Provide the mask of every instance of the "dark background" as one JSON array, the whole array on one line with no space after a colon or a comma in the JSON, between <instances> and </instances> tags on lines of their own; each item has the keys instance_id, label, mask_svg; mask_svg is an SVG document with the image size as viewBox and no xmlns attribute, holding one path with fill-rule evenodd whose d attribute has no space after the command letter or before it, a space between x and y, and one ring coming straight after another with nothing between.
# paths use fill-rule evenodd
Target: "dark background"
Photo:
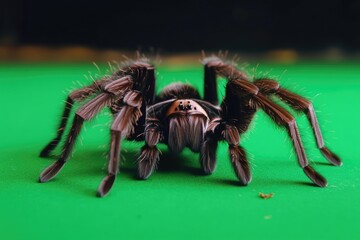
<instances>
[{"instance_id":1,"label":"dark background","mask_svg":"<svg viewBox=\"0 0 360 240\"><path fill-rule=\"evenodd\" d=\"M349 52L360 49L360 0L343 1L339 0L317 1L313 0L293 1L265 1L253 0L231 1L218 0L200 1L189 0L175 1L111 1L105 0L99 1L71 0L56 1L42 0L35 1L17 0L6 0L0 2L0 44L19 45L30 44L52 46L80 45L98 48L130 49L130 50L155 48L169 52L184 51L215 50L222 49L248 51L259 51L288 48L304 51L320 50L330 48L339 48Z\"/></svg>"}]
</instances>

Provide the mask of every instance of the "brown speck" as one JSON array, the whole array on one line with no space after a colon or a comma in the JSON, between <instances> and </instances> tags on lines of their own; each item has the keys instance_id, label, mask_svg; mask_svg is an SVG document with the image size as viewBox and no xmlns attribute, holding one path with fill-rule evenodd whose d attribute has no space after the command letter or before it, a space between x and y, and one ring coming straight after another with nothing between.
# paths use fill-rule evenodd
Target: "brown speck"
<instances>
[{"instance_id":1,"label":"brown speck","mask_svg":"<svg viewBox=\"0 0 360 240\"><path fill-rule=\"evenodd\" d=\"M274 194L272 193L267 194L260 192L259 195L259 197L263 199L267 199L272 198Z\"/></svg>"}]
</instances>

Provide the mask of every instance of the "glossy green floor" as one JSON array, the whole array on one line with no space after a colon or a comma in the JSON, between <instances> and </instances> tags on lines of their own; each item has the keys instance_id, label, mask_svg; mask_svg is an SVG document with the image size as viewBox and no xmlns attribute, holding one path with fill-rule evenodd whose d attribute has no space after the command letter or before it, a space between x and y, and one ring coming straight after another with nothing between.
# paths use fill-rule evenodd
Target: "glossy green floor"
<instances>
[{"instance_id":1,"label":"glossy green floor","mask_svg":"<svg viewBox=\"0 0 360 240\"><path fill-rule=\"evenodd\" d=\"M45 184L37 183L39 173L55 159L39 159L38 154L42 147L54 136L67 91L90 82L83 76L90 71L94 75L98 72L92 64L0 64L0 98L1 108L0 129L0 239L237 239L356 239L360 237L360 154L359 142L360 92L360 62L329 63L312 61L289 64L262 63L257 67L256 76L264 75L279 78L282 85L313 99L327 145L342 157L344 164L341 168L330 166L317 150L309 125L303 116L298 115L300 129L309 157L316 169L328 178L329 186L323 189L313 186L298 166L286 133L278 128L261 111L257 116L250 131L241 139L251 158L253 181L248 187L239 187L230 165L225 143L220 145L218 153L218 164L216 172L210 176L199 175L198 155L185 151L179 156L173 156L162 146L163 157L160 169L147 181L134 180L134 160L142 143L124 143L122 152L123 166L111 193L105 198L100 199L95 196L98 185L105 174L110 118L106 112L92 122L87 124L70 162L54 180ZM169 67L163 66L158 69L158 89L173 81L180 80L191 83L202 89L202 68L198 66ZM274 198L265 200L258 197L259 192L274 193ZM219 86L224 86L224 81L219 80ZM249 73L254 73L249 66Z\"/></svg>"}]
</instances>

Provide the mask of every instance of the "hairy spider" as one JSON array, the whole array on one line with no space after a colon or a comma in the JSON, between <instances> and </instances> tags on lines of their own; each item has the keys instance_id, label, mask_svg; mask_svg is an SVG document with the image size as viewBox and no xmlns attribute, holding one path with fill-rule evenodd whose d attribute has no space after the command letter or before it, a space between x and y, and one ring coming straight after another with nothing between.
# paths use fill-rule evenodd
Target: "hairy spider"
<instances>
[{"instance_id":1,"label":"hairy spider","mask_svg":"<svg viewBox=\"0 0 360 240\"><path fill-rule=\"evenodd\" d=\"M55 177L67 161L84 122L93 118L103 107L109 107L114 117L111 127L111 138L107 176L103 179L98 189L98 196L104 196L110 191L119 169L120 144L123 139L146 141L137 160L137 175L139 179L147 179L152 173L160 156L157 143L166 143L170 151L179 152L188 147L194 152L199 152L201 167L205 174L210 174L214 171L216 164L216 151L218 142L223 140L228 143L231 162L236 175L242 185L247 185L251 180L251 174L245 151L239 144L241 135L247 130L257 110L261 109L277 124L285 128L295 149L299 165L314 184L324 188L327 184L326 179L314 170L309 164L294 117L268 97L274 95L294 109L305 113L312 126L318 147L326 159L334 165L341 165L341 160L326 147L311 102L281 87L278 82L267 78L254 79L252 82L245 73L238 70L235 66L216 57L211 57L203 59L204 69L204 99L201 99L199 92L193 87L187 84L174 83L164 88L159 95L155 97L155 74L154 67L147 60L139 59L128 64L109 76L103 77L87 87L69 93L56 137L41 151L40 157L47 157L60 141L73 103L90 99L76 111L72 126L60 156L57 161L43 171L40 176L40 182L46 182ZM218 102L216 76L224 77L227 81L225 95L219 107Z\"/></svg>"}]
</instances>

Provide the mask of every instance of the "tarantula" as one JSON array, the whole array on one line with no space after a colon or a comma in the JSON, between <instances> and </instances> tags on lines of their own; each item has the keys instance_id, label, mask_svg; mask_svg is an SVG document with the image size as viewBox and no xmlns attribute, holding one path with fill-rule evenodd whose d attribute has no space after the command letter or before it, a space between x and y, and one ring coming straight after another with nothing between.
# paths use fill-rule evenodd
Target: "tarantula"
<instances>
[{"instance_id":1,"label":"tarantula","mask_svg":"<svg viewBox=\"0 0 360 240\"><path fill-rule=\"evenodd\" d=\"M210 174L214 171L216 164L216 151L219 140L228 142L231 163L236 175L242 185L246 185L252 180L249 164L244 150L240 145L240 137L248 128L257 110L261 109L278 125L285 128L292 141L297 157L299 165L314 184L324 188L327 184L327 180L310 166L303 146L295 119L290 113L271 100L269 96L275 96L296 110L305 113L312 126L318 147L326 159L331 163L338 166L342 164L340 158L329 150L324 144L313 106L310 101L283 88L275 80L264 78L250 80L246 73L239 70L232 64L228 63L217 57L210 57L203 60L204 68L204 96L202 100L199 93L194 87L187 84L179 83L174 83L164 88L158 96L155 95L155 68L147 60L139 59L128 64L109 76L104 77L85 87L74 91L69 94L56 136L41 152L40 157L47 157L61 140L73 103L88 100L76 111L72 126L60 156L57 161L43 171L40 176L40 182L46 182L55 177L67 161L84 122L90 120L104 107L109 107L114 117L110 130L111 138L107 176L103 179L98 189L98 196L102 197L108 193L114 182L119 169L120 144L123 139L146 141L137 160L137 175L139 179L147 179L152 173L160 157L157 143L165 143L172 152L180 152L186 147L190 148L193 152L200 153L200 162L202 171L206 174ZM219 75L227 80L225 95L220 105L218 105L217 86L216 80Z\"/></svg>"}]
</instances>

